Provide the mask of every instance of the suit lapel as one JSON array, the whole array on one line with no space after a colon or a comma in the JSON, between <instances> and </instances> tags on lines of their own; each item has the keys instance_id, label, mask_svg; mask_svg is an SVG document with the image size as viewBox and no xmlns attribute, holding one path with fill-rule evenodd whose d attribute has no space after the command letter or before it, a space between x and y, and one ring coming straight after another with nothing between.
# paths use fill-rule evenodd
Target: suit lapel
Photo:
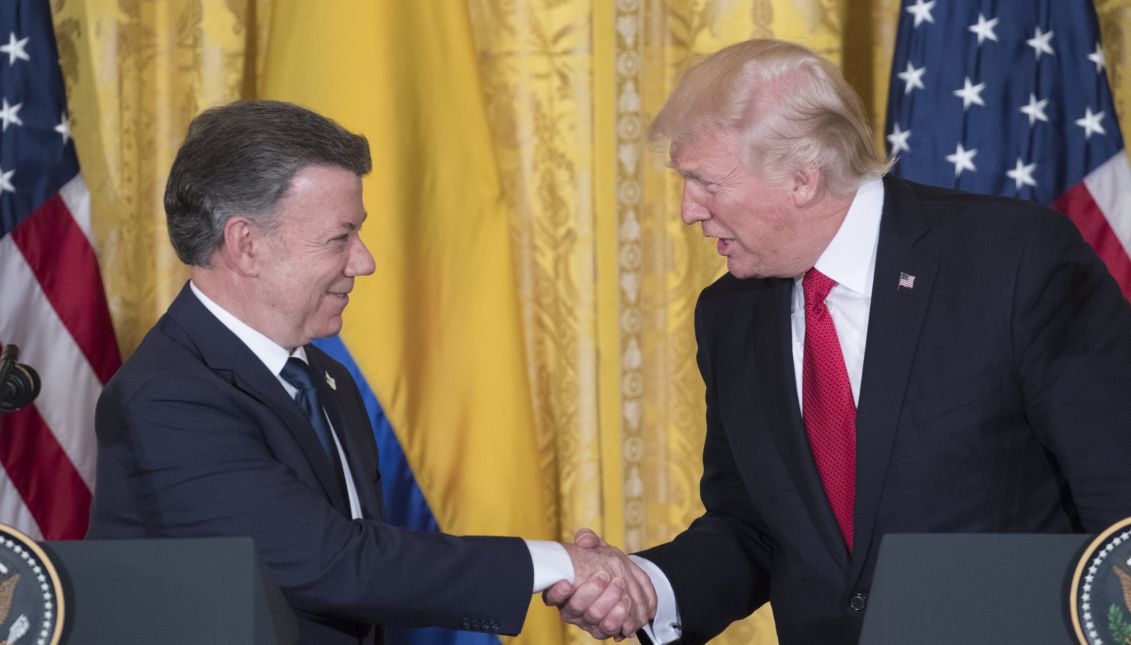
<instances>
[{"instance_id":1,"label":"suit lapel","mask_svg":"<svg viewBox=\"0 0 1131 645\"><path fill-rule=\"evenodd\" d=\"M916 198L905 185L897 180L885 179L885 196L873 285L860 396L856 420L857 440L857 478L854 522L855 528L852 578L859 575L873 548L876 518L896 432L902 412L907 383L938 267L937 259L913 248L915 241L928 231L928 226L920 214ZM913 287L900 286L901 274L913 277Z\"/></svg>"},{"instance_id":2,"label":"suit lapel","mask_svg":"<svg viewBox=\"0 0 1131 645\"><path fill-rule=\"evenodd\" d=\"M208 367L219 374L225 374L233 385L258 401L278 416L286 430L301 447L301 451L316 479L335 506L348 514L349 506L341 486L336 483L337 474L327 459L308 419L297 404L291 399L276 378L245 344L207 310L186 284L167 312L191 338Z\"/></svg>"},{"instance_id":3,"label":"suit lapel","mask_svg":"<svg viewBox=\"0 0 1131 645\"><path fill-rule=\"evenodd\" d=\"M370 425L367 419L359 419L356 414L348 414L342 401L343 395L338 392L338 380L333 378L318 352L307 346L307 355L311 365L312 373L322 404L331 420L335 433L342 445L349 468L348 476L352 478L364 516L373 519L383 519L383 506L380 502L374 482L378 466L371 458L372 451L366 450L358 433L358 429L369 429Z\"/></svg>"},{"instance_id":4,"label":"suit lapel","mask_svg":"<svg viewBox=\"0 0 1131 645\"><path fill-rule=\"evenodd\" d=\"M238 367L235 371L235 385L273 409L284 420L289 433L302 446L302 451L324 491L326 492L334 506L349 516L349 503L337 470L328 459L306 415L287 394L278 381L249 350L245 350L249 356L242 362L250 368ZM323 407L327 407L326 401L321 399ZM337 424L331 415L331 422Z\"/></svg>"},{"instance_id":5,"label":"suit lapel","mask_svg":"<svg viewBox=\"0 0 1131 645\"><path fill-rule=\"evenodd\" d=\"M762 400L762 409L766 411L766 420L783 463L817 533L832 557L846 572L848 568L847 549L828 501L811 452L798 403L792 352L791 311L793 280L783 278L760 296L763 300L754 305L753 335L754 353L747 353L747 363L739 368L748 376L739 379L738 383L751 383Z\"/></svg>"}]
</instances>

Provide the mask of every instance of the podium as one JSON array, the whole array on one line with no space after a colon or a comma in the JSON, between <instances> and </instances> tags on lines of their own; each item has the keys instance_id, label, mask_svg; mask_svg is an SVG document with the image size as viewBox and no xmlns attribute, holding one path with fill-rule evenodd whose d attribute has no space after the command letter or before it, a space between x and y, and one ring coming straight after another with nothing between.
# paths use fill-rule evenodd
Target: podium
<instances>
[{"instance_id":1,"label":"podium","mask_svg":"<svg viewBox=\"0 0 1131 645\"><path fill-rule=\"evenodd\" d=\"M250 538L189 539L66 541L40 543L57 567L67 598L63 644L99 645L127 643L266 645L293 644L299 634L293 613L261 562Z\"/></svg>"},{"instance_id":2,"label":"podium","mask_svg":"<svg viewBox=\"0 0 1131 645\"><path fill-rule=\"evenodd\" d=\"M1077 642L1069 619L1068 592L1077 559L1095 536L1067 534L1050 535L1010 534L889 534L883 538L859 644L864 645L884 645L898 643L965 645L1012 643L1063 645Z\"/></svg>"}]
</instances>

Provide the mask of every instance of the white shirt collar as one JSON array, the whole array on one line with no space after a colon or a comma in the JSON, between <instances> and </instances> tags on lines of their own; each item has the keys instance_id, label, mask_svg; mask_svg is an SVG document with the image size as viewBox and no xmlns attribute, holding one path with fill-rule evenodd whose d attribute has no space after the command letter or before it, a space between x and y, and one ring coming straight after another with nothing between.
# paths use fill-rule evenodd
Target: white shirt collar
<instances>
[{"instance_id":1,"label":"white shirt collar","mask_svg":"<svg viewBox=\"0 0 1131 645\"><path fill-rule=\"evenodd\" d=\"M299 346L293 353L288 351L260 332L254 329L223 308L208 297L190 280L189 284L192 292L209 311L259 358L272 374L279 375L289 357L295 356L308 363L304 347Z\"/></svg>"},{"instance_id":2,"label":"white shirt collar","mask_svg":"<svg viewBox=\"0 0 1131 645\"><path fill-rule=\"evenodd\" d=\"M815 266L819 271L839 284L865 297L870 297L874 275L879 235L879 228L884 200L884 188L882 179L877 178L866 181L859 186L846 216L831 242L818 259Z\"/></svg>"}]
</instances>

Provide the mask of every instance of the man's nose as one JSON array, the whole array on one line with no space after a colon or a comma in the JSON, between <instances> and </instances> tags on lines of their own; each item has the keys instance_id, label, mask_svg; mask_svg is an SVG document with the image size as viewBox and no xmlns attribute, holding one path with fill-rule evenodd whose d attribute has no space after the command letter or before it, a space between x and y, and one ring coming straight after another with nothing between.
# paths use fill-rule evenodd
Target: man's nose
<instances>
[{"instance_id":1,"label":"man's nose","mask_svg":"<svg viewBox=\"0 0 1131 645\"><path fill-rule=\"evenodd\" d=\"M357 235L351 252L351 256L346 268L348 276L359 276L370 275L375 272L375 259L360 236L361 235Z\"/></svg>"},{"instance_id":2,"label":"man's nose","mask_svg":"<svg viewBox=\"0 0 1131 645\"><path fill-rule=\"evenodd\" d=\"M681 219L685 224L690 225L708 219L710 215L709 211L696 198L692 193L693 189L686 181L682 192L681 205Z\"/></svg>"}]
</instances>

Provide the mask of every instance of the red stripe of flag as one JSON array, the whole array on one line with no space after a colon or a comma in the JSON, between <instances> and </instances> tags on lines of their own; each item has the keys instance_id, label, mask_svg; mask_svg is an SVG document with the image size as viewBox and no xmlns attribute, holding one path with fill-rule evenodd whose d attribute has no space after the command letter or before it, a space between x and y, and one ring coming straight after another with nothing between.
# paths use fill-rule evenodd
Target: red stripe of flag
<instances>
[{"instance_id":1,"label":"red stripe of flag","mask_svg":"<svg viewBox=\"0 0 1131 645\"><path fill-rule=\"evenodd\" d=\"M46 540L80 539L84 536L89 520L89 509L92 495L78 472L33 404L4 415L4 432L0 433L0 462L34 518Z\"/></svg>"},{"instance_id":2,"label":"red stripe of flag","mask_svg":"<svg viewBox=\"0 0 1131 645\"><path fill-rule=\"evenodd\" d=\"M98 263L89 241L70 213L63 199L56 193L12 232L12 237L40 284L50 302L102 383L106 383L120 365L121 359L104 294Z\"/></svg>"},{"instance_id":3,"label":"red stripe of flag","mask_svg":"<svg viewBox=\"0 0 1131 645\"><path fill-rule=\"evenodd\" d=\"M1051 206L1066 214L1080 230L1084 238L1094 249L1121 287L1125 297L1131 300L1131 260L1119 239L1110 225L1105 214L1096 203L1084 183L1080 182L1061 195Z\"/></svg>"}]
</instances>

